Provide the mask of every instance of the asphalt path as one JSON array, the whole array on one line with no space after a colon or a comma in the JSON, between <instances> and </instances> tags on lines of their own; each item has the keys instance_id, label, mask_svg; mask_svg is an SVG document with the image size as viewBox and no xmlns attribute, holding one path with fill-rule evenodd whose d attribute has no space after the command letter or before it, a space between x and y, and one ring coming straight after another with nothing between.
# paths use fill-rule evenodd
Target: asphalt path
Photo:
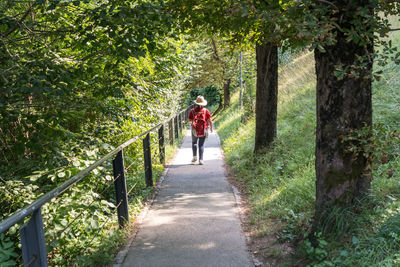
<instances>
[{"instance_id":1,"label":"asphalt path","mask_svg":"<svg viewBox=\"0 0 400 267\"><path fill-rule=\"evenodd\" d=\"M192 157L190 131L187 131L183 142L170 166L159 192L152 206L143 221L123 263L122 266L147 266L151 267L164 266L236 266L240 267L253 266L249 255L241 228L239 217L231 187L227 181L219 139L216 133L211 134L205 142L204 165L190 165Z\"/></svg>"}]
</instances>

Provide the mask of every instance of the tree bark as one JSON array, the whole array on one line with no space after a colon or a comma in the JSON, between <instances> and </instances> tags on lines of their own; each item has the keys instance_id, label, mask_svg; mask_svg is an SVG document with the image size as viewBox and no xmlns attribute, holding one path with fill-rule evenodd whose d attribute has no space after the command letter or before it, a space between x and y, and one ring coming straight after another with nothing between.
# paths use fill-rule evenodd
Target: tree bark
<instances>
[{"instance_id":1,"label":"tree bark","mask_svg":"<svg viewBox=\"0 0 400 267\"><path fill-rule=\"evenodd\" d=\"M226 81L225 79L225 82L223 86L224 96L224 109L230 106L230 87L231 79L227 79Z\"/></svg>"},{"instance_id":2,"label":"tree bark","mask_svg":"<svg viewBox=\"0 0 400 267\"><path fill-rule=\"evenodd\" d=\"M257 75L256 94L256 121L255 144L254 152L258 152L269 147L276 136L277 112L278 79L278 49L276 45L269 43L261 45L257 43L256 48Z\"/></svg>"},{"instance_id":3,"label":"tree bark","mask_svg":"<svg viewBox=\"0 0 400 267\"><path fill-rule=\"evenodd\" d=\"M373 44L361 46L345 39L348 37L340 31L336 31L336 44L325 48L326 53L316 49L315 54L317 85L317 118L315 162L316 174L316 222L326 208L333 205L348 206L354 203L356 199L368 191L372 177L370 160L364 154L364 149L359 141L349 142L344 138L365 127L371 127L372 123L371 83ZM338 66L342 66L346 69L358 65L357 58L364 59L365 66L354 69L359 74L355 76L348 71L341 77L335 75ZM347 12L343 11L338 12L335 16L339 17L352 16L352 12L347 5ZM363 3L367 5L369 1L360 1L351 8L355 8ZM356 147L355 152L348 151L350 146ZM332 1L342 10L339 1ZM346 27L351 27L350 22L346 22ZM344 21L352 21L349 17Z\"/></svg>"}]
</instances>

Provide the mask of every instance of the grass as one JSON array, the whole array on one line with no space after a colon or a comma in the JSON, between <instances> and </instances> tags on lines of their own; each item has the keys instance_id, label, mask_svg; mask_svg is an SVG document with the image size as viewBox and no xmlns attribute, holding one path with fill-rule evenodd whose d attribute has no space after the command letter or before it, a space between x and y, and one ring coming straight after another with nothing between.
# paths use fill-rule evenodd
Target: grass
<instances>
[{"instance_id":1,"label":"grass","mask_svg":"<svg viewBox=\"0 0 400 267\"><path fill-rule=\"evenodd\" d=\"M242 124L241 119L242 112L238 108L238 93L233 94L231 107L223 112L216 120L217 130L221 138L227 162L238 181L242 182L248 196L248 201L251 208L250 219L255 228L254 236L275 235L282 242L289 242L297 250L292 259L282 259L281 265L290 265L349 266L392 266L400 264L400 139L396 133L400 128L400 67L392 63L385 65L382 79L373 83L374 130L376 141L375 148L380 154L375 158L371 196L367 199L360 201L359 206L347 209L335 209L328 211L321 229L324 233L319 236L320 246L316 251L303 237L309 231L314 212L315 188L314 154L315 146L315 80L313 54L304 52L281 70L279 75L278 130L277 137L272 148L263 155L253 156L255 124L253 116ZM285 253L280 254L271 248L270 258L284 257ZM400 44L400 34L390 36L395 44ZM387 160L383 161L382 154Z\"/></svg>"},{"instance_id":2,"label":"grass","mask_svg":"<svg viewBox=\"0 0 400 267\"><path fill-rule=\"evenodd\" d=\"M281 73L280 77L285 77L279 93L278 124L278 135L272 150L262 156L255 158L253 154L254 132L254 117L245 124L240 124L241 114L230 110L223 113L217 122L217 130L221 137L228 164L241 181L246 183L246 187L249 193L251 204L253 208L253 215L252 220L259 222L266 218L277 218L283 215L282 212L287 214L305 212L310 212L312 206L314 189L312 179L314 175L313 164L314 158L313 154L314 146L314 130L315 118L313 106L315 102L313 96L315 83L310 81L315 76L312 72L313 68L308 68L302 72L289 75L288 71L293 72L306 62L309 66L313 62L312 53L305 53L292 64L288 64L286 72ZM235 94L232 102L237 102L237 94ZM305 201L292 201L297 198ZM292 127L297 124L302 127ZM236 109L235 105L230 109Z\"/></svg>"}]
</instances>

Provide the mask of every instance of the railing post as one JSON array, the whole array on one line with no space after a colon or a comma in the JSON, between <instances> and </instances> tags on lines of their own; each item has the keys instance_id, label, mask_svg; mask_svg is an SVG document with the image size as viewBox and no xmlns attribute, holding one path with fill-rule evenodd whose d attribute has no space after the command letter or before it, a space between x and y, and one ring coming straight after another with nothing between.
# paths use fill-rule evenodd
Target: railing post
<instances>
[{"instance_id":1,"label":"railing post","mask_svg":"<svg viewBox=\"0 0 400 267\"><path fill-rule=\"evenodd\" d=\"M160 163L164 165L165 163L165 153L164 136L164 125L161 125L161 126L158 131L159 141L159 147L160 159Z\"/></svg>"},{"instance_id":2,"label":"railing post","mask_svg":"<svg viewBox=\"0 0 400 267\"><path fill-rule=\"evenodd\" d=\"M184 129L183 112L182 114L182 111L179 115L180 118L181 132L182 133Z\"/></svg>"},{"instance_id":3,"label":"railing post","mask_svg":"<svg viewBox=\"0 0 400 267\"><path fill-rule=\"evenodd\" d=\"M151 157L150 137L150 133L146 135L146 136L143 140L143 146L144 158L145 178L146 186L148 187L153 186L152 168Z\"/></svg>"},{"instance_id":4,"label":"railing post","mask_svg":"<svg viewBox=\"0 0 400 267\"><path fill-rule=\"evenodd\" d=\"M180 136L182 132L182 127L180 118L180 114L178 112L177 116L178 130L178 135Z\"/></svg>"},{"instance_id":5,"label":"railing post","mask_svg":"<svg viewBox=\"0 0 400 267\"><path fill-rule=\"evenodd\" d=\"M191 108L193 106L189 106L187 109L187 113L186 117L188 122L189 122L188 118L189 116L189 112L190 114Z\"/></svg>"},{"instance_id":6,"label":"railing post","mask_svg":"<svg viewBox=\"0 0 400 267\"><path fill-rule=\"evenodd\" d=\"M125 172L123 154L123 149L117 153L117 154L113 161L113 165L114 183L116 195L117 212L118 216L119 228L123 228L125 223L129 221L129 215L127 195L126 185Z\"/></svg>"},{"instance_id":7,"label":"railing post","mask_svg":"<svg viewBox=\"0 0 400 267\"><path fill-rule=\"evenodd\" d=\"M174 126L175 134L175 138L178 139L179 135L178 123L178 119L176 115L174 118Z\"/></svg>"},{"instance_id":8,"label":"railing post","mask_svg":"<svg viewBox=\"0 0 400 267\"><path fill-rule=\"evenodd\" d=\"M190 107L186 109L185 119L187 124L189 124L190 123L188 118L189 116L190 111Z\"/></svg>"},{"instance_id":9,"label":"railing post","mask_svg":"<svg viewBox=\"0 0 400 267\"><path fill-rule=\"evenodd\" d=\"M173 119L172 119L168 122L169 134L170 145L173 145L174 143L174 139L173 124Z\"/></svg>"},{"instance_id":10,"label":"railing post","mask_svg":"<svg viewBox=\"0 0 400 267\"><path fill-rule=\"evenodd\" d=\"M22 255L24 266L41 267L48 267L44 232L41 212L41 208L40 208L33 213L28 223L24 224L19 230L20 234L22 249Z\"/></svg>"}]
</instances>

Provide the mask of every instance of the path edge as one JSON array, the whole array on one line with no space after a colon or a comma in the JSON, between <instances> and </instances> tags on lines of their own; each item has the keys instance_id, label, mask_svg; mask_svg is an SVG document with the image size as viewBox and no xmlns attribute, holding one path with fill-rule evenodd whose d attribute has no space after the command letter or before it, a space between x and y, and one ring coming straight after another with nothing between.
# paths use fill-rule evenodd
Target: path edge
<instances>
[{"instance_id":1,"label":"path edge","mask_svg":"<svg viewBox=\"0 0 400 267\"><path fill-rule=\"evenodd\" d=\"M155 188L154 192L149 200L144 204L140 213L136 217L135 226L132 231L128 239L123 247L115 256L113 262L106 265L106 267L121 267L125 260L128 254L129 249L134 241L142 223L149 211L154 202L169 171L169 165L175 161L178 151L181 148L185 134L179 143L173 157L164 166L168 166L163 172L160 176L154 188ZM185 133L187 129L185 127Z\"/></svg>"},{"instance_id":2,"label":"path edge","mask_svg":"<svg viewBox=\"0 0 400 267\"><path fill-rule=\"evenodd\" d=\"M236 207L240 222L241 222L240 229L241 227L241 232L245 238L246 245L248 252L249 258L253 264L254 266L259 267L264 266L262 262L258 260L252 252L250 244L251 244L251 238L249 234L244 230L243 225L245 222L246 216L243 210L246 206L242 203L246 202L242 200L241 194L237 187L233 184L232 183L228 177L230 174L227 168L226 159L224 152L222 148L222 144L219 136L217 132L216 133L217 139L221 154L224 165L225 178L227 182L231 188L231 191L234 197L235 203L235 207ZM234 179L233 176L232 179Z\"/></svg>"},{"instance_id":3,"label":"path edge","mask_svg":"<svg viewBox=\"0 0 400 267\"><path fill-rule=\"evenodd\" d=\"M149 201L145 203L141 212L136 218L136 226L128 240L121 250L117 254L114 258L114 262L106 266L113 267L121 267L125 260L128 254L130 248L132 244L135 239L138 232L143 221L154 202L160 190L160 188L167 175L170 168L168 166L161 175L158 181L155 186L155 191ZM246 216L243 211L243 209L245 206L240 195L240 191L229 181L228 177L229 173L227 169L225 156L219 135L215 130L215 133L224 165L224 177L228 184L230 188L234 198L235 206L239 219L241 223L240 227L241 233L244 236L249 259L254 266L264 266L253 254L251 250L250 244L251 240L249 234L244 231L242 224L244 224ZM171 160L172 163L175 160L176 154Z\"/></svg>"},{"instance_id":4,"label":"path edge","mask_svg":"<svg viewBox=\"0 0 400 267\"><path fill-rule=\"evenodd\" d=\"M144 219L148 213L156 198L160 190L162 184L166 177L168 173L170 168L168 166L161 175L155 186L154 185L155 190L151 197L143 206L141 211L138 216L136 216L135 226L130 236L125 244L122 249L118 252L114 258L114 262L106 266L113 267L121 267L125 260L128 254L130 248L132 244L135 239L137 234ZM176 156L171 160L173 161Z\"/></svg>"}]
</instances>

